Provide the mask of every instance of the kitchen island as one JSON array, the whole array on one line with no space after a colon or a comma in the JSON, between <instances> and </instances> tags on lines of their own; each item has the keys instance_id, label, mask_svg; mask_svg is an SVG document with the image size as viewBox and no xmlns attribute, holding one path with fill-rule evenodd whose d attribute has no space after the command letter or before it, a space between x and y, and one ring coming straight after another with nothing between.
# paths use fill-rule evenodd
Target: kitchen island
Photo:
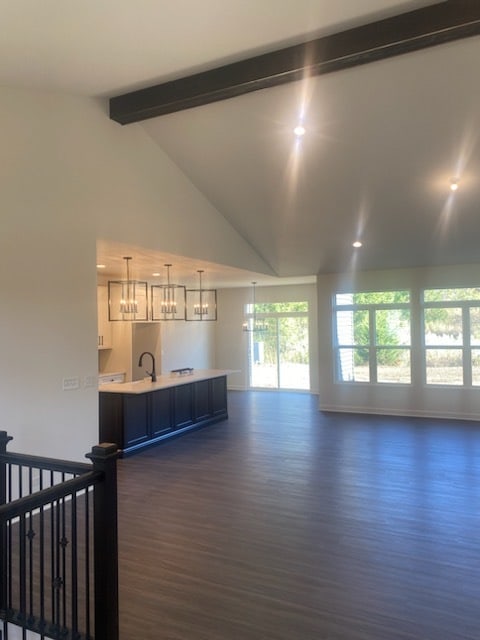
<instances>
[{"instance_id":1,"label":"kitchen island","mask_svg":"<svg viewBox=\"0 0 480 640\"><path fill-rule=\"evenodd\" d=\"M189 370L187 374L181 375L177 374L159 375L154 383L149 379L124 383L103 384L99 388L99 442L115 442L124 456L156 444L166 439L228 418L226 375L232 371L224 370Z\"/></svg>"}]
</instances>

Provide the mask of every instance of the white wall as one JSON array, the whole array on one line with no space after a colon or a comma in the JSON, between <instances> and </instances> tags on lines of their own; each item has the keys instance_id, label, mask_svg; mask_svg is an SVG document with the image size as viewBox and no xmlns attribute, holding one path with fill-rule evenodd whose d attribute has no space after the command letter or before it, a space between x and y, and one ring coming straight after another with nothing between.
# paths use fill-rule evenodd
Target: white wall
<instances>
[{"instance_id":1,"label":"white wall","mask_svg":"<svg viewBox=\"0 0 480 640\"><path fill-rule=\"evenodd\" d=\"M92 351L96 320L96 301L94 297L96 283L95 248L89 223L85 224L85 213L77 193L77 173L74 169L75 148L67 154L63 141L65 122L57 122L44 96L39 114L33 107L34 97L0 90L0 118L2 125L2 144L0 148L0 212L1 222L0 245L0 290L1 294L0 369L1 428L15 436L14 449L55 456L80 459L96 440L97 406L97 385L85 388L85 378L97 374L96 349ZM73 391L62 391L63 378L78 378L80 389Z\"/></svg>"},{"instance_id":2,"label":"white wall","mask_svg":"<svg viewBox=\"0 0 480 640\"><path fill-rule=\"evenodd\" d=\"M101 237L264 272L270 269L136 124L125 128L109 120L104 103L70 96L1 87L0 92L0 119L2 126L0 189L0 324L0 405L2 409L0 427L15 437L10 449L79 460L98 440L98 395L96 387L86 387L85 382L97 375L98 359L96 343L96 240ZM78 390L62 391L63 378L79 378ZM173 359L166 353L168 367Z\"/></svg>"},{"instance_id":3,"label":"white wall","mask_svg":"<svg viewBox=\"0 0 480 640\"><path fill-rule=\"evenodd\" d=\"M480 270L478 265L464 265L460 266L367 272L343 275L339 274L318 277L318 335L322 337L319 347L320 382L319 393L319 405L321 410L438 417L454 417L479 420L480 416L480 389L425 386L419 375L418 359L422 357L421 337L418 329L420 313L419 302L422 288L449 287L480 287ZM360 290L381 291L391 289L410 289L412 293L413 311L418 321L412 324L412 385L396 386L384 384L336 383L334 379L334 358L332 346L332 298L334 293Z\"/></svg>"},{"instance_id":4,"label":"white wall","mask_svg":"<svg viewBox=\"0 0 480 640\"><path fill-rule=\"evenodd\" d=\"M252 302L252 287L247 288L223 289L218 291L218 305L219 311L215 338L216 342L216 367L222 369L229 369L238 370L238 373L230 374L227 379L229 388L242 390L248 388L247 336L242 329L245 305ZM266 302L308 301L309 305L310 370L311 388L312 393L317 393L319 376L318 365L317 312L316 289L315 284L307 285L283 285L266 287L256 286L256 299L257 303Z\"/></svg>"},{"instance_id":5,"label":"white wall","mask_svg":"<svg viewBox=\"0 0 480 640\"><path fill-rule=\"evenodd\" d=\"M204 369L215 368L215 338L216 322L183 322L171 321L161 323L162 346L161 367L162 373L167 374L173 369L192 367L196 369Z\"/></svg>"}]
</instances>

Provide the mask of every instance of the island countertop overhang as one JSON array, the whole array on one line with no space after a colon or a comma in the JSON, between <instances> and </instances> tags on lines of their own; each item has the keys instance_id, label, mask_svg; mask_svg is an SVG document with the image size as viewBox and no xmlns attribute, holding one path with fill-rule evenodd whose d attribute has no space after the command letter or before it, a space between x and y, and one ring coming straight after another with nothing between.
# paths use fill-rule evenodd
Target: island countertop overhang
<instances>
[{"instance_id":1,"label":"island countertop overhang","mask_svg":"<svg viewBox=\"0 0 480 640\"><path fill-rule=\"evenodd\" d=\"M139 394L148 393L163 389L175 387L196 382L225 376L237 372L233 370L206 369L200 369L184 375L172 374L166 374L158 375L155 383L149 379L123 383L112 383L102 384L99 388L100 393Z\"/></svg>"}]
</instances>

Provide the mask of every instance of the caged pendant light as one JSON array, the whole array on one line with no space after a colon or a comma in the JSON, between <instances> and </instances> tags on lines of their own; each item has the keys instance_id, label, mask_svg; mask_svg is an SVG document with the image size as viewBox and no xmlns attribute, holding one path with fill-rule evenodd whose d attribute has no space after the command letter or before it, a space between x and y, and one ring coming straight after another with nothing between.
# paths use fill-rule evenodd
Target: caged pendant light
<instances>
[{"instance_id":1,"label":"caged pendant light","mask_svg":"<svg viewBox=\"0 0 480 640\"><path fill-rule=\"evenodd\" d=\"M123 258L126 263L126 280L108 281L109 321L148 321L148 287L147 282L132 280L130 277L130 263L131 257L128 256Z\"/></svg>"},{"instance_id":2,"label":"caged pendant light","mask_svg":"<svg viewBox=\"0 0 480 640\"><path fill-rule=\"evenodd\" d=\"M202 284L202 274L205 271L200 269L197 271L199 275L199 289L186 289L186 321L213 321L217 320L217 292L213 289L203 289Z\"/></svg>"},{"instance_id":3,"label":"caged pendant light","mask_svg":"<svg viewBox=\"0 0 480 640\"><path fill-rule=\"evenodd\" d=\"M263 332L267 331L268 327L266 322L262 320L257 320L256 311L256 284L257 284L254 280L252 283L252 304L250 305L252 310L251 315L244 320L243 325L243 331L248 332Z\"/></svg>"},{"instance_id":4,"label":"caged pendant light","mask_svg":"<svg viewBox=\"0 0 480 640\"><path fill-rule=\"evenodd\" d=\"M170 268L173 264L165 264L167 271L167 284L151 285L152 320L186 320L186 299L185 286L170 283Z\"/></svg>"}]
</instances>

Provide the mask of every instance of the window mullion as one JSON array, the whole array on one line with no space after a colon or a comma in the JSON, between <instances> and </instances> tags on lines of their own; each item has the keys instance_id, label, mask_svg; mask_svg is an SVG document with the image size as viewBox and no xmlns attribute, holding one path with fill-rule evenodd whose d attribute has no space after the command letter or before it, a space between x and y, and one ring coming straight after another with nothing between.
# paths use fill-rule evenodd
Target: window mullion
<instances>
[{"instance_id":1,"label":"window mullion","mask_svg":"<svg viewBox=\"0 0 480 640\"><path fill-rule=\"evenodd\" d=\"M369 310L369 361L370 377L370 381L374 383L377 382L377 356L376 333L376 320L375 316L376 308L372 306Z\"/></svg>"},{"instance_id":2,"label":"window mullion","mask_svg":"<svg viewBox=\"0 0 480 640\"><path fill-rule=\"evenodd\" d=\"M470 305L463 305L462 310L463 336L463 382L464 386L472 386L472 364L471 341L470 309Z\"/></svg>"},{"instance_id":3,"label":"window mullion","mask_svg":"<svg viewBox=\"0 0 480 640\"><path fill-rule=\"evenodd\" d=\"M280 321L278 317L275 319L276 333L276 349L277 353L276 357L277 365L277 384L278 388L282 388L281 380L280 376L281 374L280 351L280 328L279 323Z\"/></svg>"}]
</instances>

